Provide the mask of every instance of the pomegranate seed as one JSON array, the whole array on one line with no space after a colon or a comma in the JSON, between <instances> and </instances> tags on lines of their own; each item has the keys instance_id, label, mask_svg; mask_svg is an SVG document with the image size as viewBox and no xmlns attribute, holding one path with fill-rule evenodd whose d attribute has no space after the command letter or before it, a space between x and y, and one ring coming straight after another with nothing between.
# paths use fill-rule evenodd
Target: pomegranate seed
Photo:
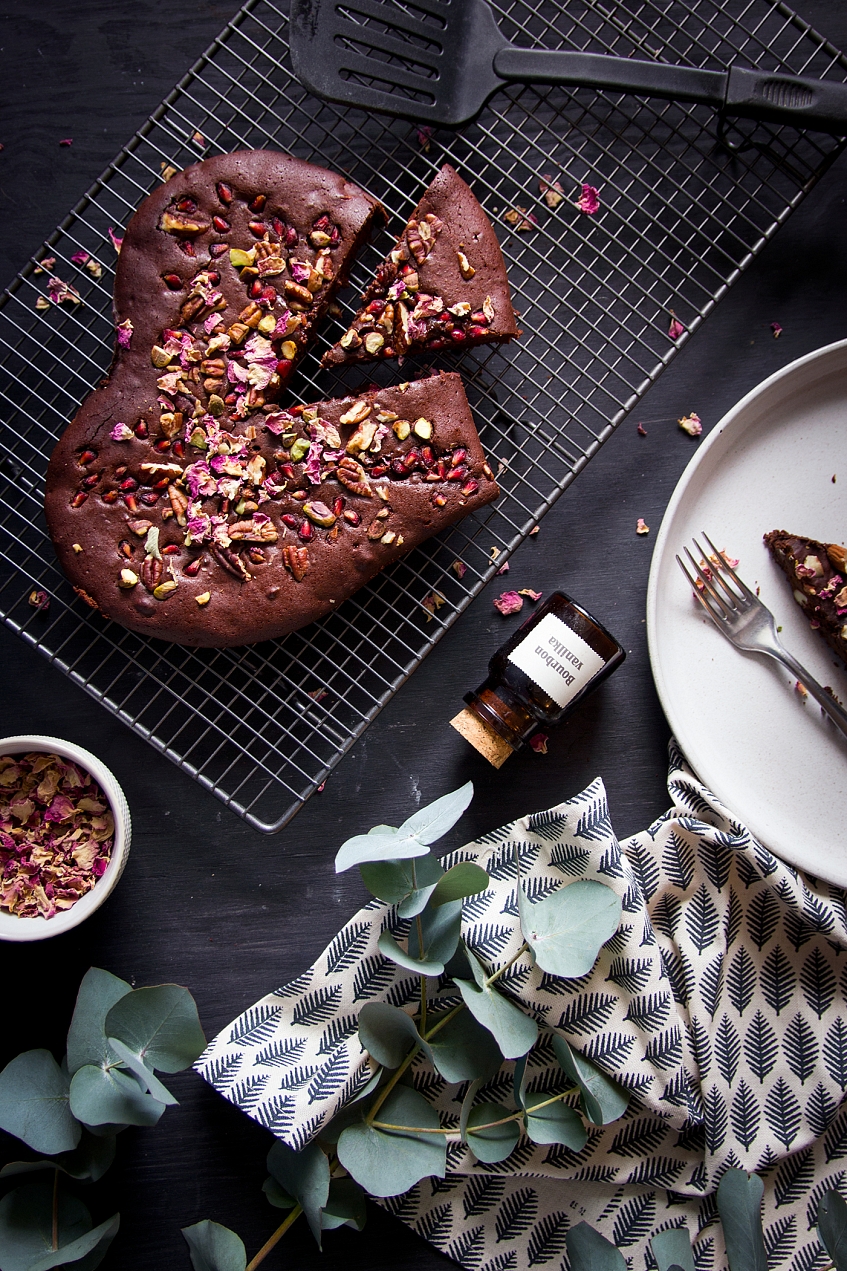
<instances>
[{"instance_id":1,"label":"pomegranate seed","mask_svg":"<svg viewBox=\"0 0 847 1271\"><path fill-rule=\"evenodd\" d=\"M469 337L477 339L480 338L487 339L491 336L487 328L479 325L471 325L468 331Z\"/></svg>"},{"instance_id":2,"label":"pomegranate seed","mask_svg":"<svg viewBox=\"0 0 847 1271\"><path fill-rule=\"evenodd\" d=\"M404 460L401 458L397 458L391 461L390 467L393 474L401 478L407 475L407 469Z\"/></svg>"},{"instance_id":3,"label":"pomegranate seed","mask_svg":"<svg viewBox=\"0 0 847 1271\"><path fill-rule=\"evenodd\" d=\"M166 452L171 447L171 441L167 438L161 438L154 443L154 448L157 452L162 453Z\"/></svg>"},{"instance_id":4,"label":"pomegranate seed","mask_svg":"<svg viewBox=\"0 0 847 1271\"><path fill-rule=\"evenodd\" d=\"M280 359L276 365L276 372L282 376L287 376L290 372L293 365L292 360L286 359Z\"/></svg>"},{"instance_id":5,"label":"pomegranate seed","mask_svg":"<svg viewBox=\"0 0 847 1271\"><path fill-rule=\"evenodd\" d=\"M468 474L468 469L466 465L458 465L449 472L447 476L447 481L463 481Z\"/></svg>"},{"instance_id":6,"label":"pomegranate seed","mask_svg":"<svg viewBox=\"0 0 847 1271\"><path fill-rule=\"evenodd\" d=\"M184 457L185 451L185 445L183 440L177 439L173 444L173 453L175 457L180 458Z\"/></svg>"},{"instance_id":7,"label":"pomegranate seed","mask_svg":"<svg viewBox=\"0 0 847 1271\"><path fill-rule=\"evenodd\" d=\"M88 494L83 491L78 491L71 501L71 506L75 508L82 506L88 498Z\"/></svg>"},{"instance_id":8,"label":"pomegranate seed","mask_svg":"<svg viewBox=\"0 0 847 1271\"><path fill-rule=\"evenodd\" d=\"M181 550L179 545L175 544L169 544L162 547L162 554L173 555L177 554Z\"/></svg>"},{"instance_id":9,"label":"pomegranate seed","mask_svg":"<svg viewBox=\"0 0 847 1271\"><path fill-rule=\"evenodd\" d=\"M262 238L264 235L267 227L265 223L260 221L248 221L248 227L251 233L258 238Z\"/></svg>"},{"instance_id":10,"label":"pomegranate seed","mask_svg":"<svg viewBox=\"0 0 847 1271\"><path fill-rule=\"evenodd\" d=\"M225 233L231 229L231 225L226 219L219 215L214 215L212 218L212 223L215 229L222 234Z\"/></svg>"},{"instance_id":11,"label":"pomegranate seed","mask_svg":"<svg viewBox=\"0 0 847 1271\"><path fill-rule=\"evenodd\" d=\"M115 469L113 476L117 479L123 478L126 474L128 469L126 465L122 465Z\"/></svg>"},{"instance_id":12,"label":"pomegranate seed","mask_svg":"<svg viewBox=\"0 0 847 1271\"><path fill-rule=\"evenodd\" d=\"M437 478L443 480L447 478L447 465L445 460L439 459L436 466Z\"/></svg>"},{"instance_id":13,"label":"pomegranate seed","mask_svg":"<svg viewBox=\"0 0 847 1271\"><path fill-rule=\"evenodd\" d=\"M292 463L287 462L279 465L279 470L288 478L294 478L295 474L295 470Z\"/></svg>"},{"instance_id":14,"label":"pomegranate seed","mask_svg":"<svg viewBox=\"0 0 847 1271\"><path fill-rule=\"evenodd\" d=\"M158 490L166 490L170 482L170 478L166 477L160 480L153 483L153 489Z\"/></svg>"},{"instance_id":15,"label":"pomegranate seed","mask_svg":"<svg viewBox=\"0 0 847 1271\"><path fill-rule=\"evenodd\" d=\"M458 328L453 328L450 333L450 337L454 343L460 343L465 341L467 337L465 332Z\"/></svg>"},{"instance_id":16,"label":"pomegranate seed","mask_svg":"<svg viewBox=\"0 0 847 1271\"><path fill-rule=\"evenodd\" d=\"M140 497L142 503L146 506L154 506L158 501L160 497L159 493L151 490L143 492ZM134 496L130 495L126 497L127 506L131 500L135 502Z\"/></svg>"},{"instance_id":17,"label":"pomegranate seed","mask_svg":"<svg viewBox=\"0 0 847 1271\"><path fill-rule=\"evenodd\" d=\"M141 439L147 438L149 434L149 431L145 420L141 420L136 426L134 430L136 436Z\"/></svg>"},{"instance_id":18,"label":"pomegranate seed","mask_svg":"<svg viewBox=\"0 0 847 1271\"><path fill-rule=\"evenodd\" d=\"M462 495L468 496L473 494L479 487L479 483L475 479L471 479L464 484L461 488Z\"/></svg>"},{"instance_id":19,"label":"pomegranate seed","mask_svg":"<svg viewBox=\"0 0 847 1271\"><path fill-rule=\"evenodd\" d=\"M333 227L330 234L330 246L333 248L337 247L340 241L341 236L338 227L334 226Z\"/></svg>"},{"instance_id":20,"label":"pomegranate seed","mask_svg":"<svg viewBox=\"0 0 847 1271\"><path fill-rule=\"evenodd\" d=\"M438 482L440 478L437 471L429 471L426 475L425 480L430 483Z\"/></svg>"},{"instance_id":21,"label":"pomegranate seed","mask_svg":"<svg viewBox=\"0 0 847 1271\"><path fill-rule=\"evenodd\" d=\"M433 502L436 506L440 507L444 507L446 505L447 501L445 496L439 494L434 497Z\"/></svg>"},{"instance_id":22,"label":"pomegranate seed","mask_svg":"<svg viewBox=\"0 0 847 1271\"><path fill-rule=\"evenodd\" d=\"M237 395L234 393L230 393L225 396L224 400L225 404L231 406L237 403Z\"/></svg>"},{"instance_id":23,"label":"pomegranate seed","mask_svg":"<svg viewBox=\"0 0 847 1271\"><path fill-rule=\"evenodd\" d=\"M289 513L281 515L281 519L286 526L293 529L297 529L299 525L298 518Z\"/></svg>"},{"instance_id":24,"label":"pomegranate seed","mask_svg":"<svg viewBox=\"0 0 847 1271\"><path fill-rule=\"evenodd\" d=\"M471 323L481 326L488 326L488 319L483 311L481 309L480 311L476 311L471 314Z\"/></svg>"},{"instance_id":25,"label":"pomegranate seed","mask_svg":"<svg viewBox=\"0 0 847 1271\"><path fill-rule=\"evenodd\" d=\"M292 498L300 502L306 501L307 493L305 490L296 490L292 492Z\"/></svg>"},{"instance_id":26,"label":"pomegranate seed","mask_svg":"<svg viewBox=\"0 0 847 1271\"><path fill-rule=\"evenodd\" d=\"M313 229L326 232L330 227L330 221L327 214L323 214L313 222Z\"/></svg>"},{"instance_id":27,"label":"pomegranate seed","mask_svg":"<svg viewBox=\"0 0 847 1271\"><path fill-rule=\"evenodd\" d=\"M96 459L96 452L89 449L82 451L78 461L80 466L86 466Z\"/></svg>"},{"instance_id":28,"label":"pomegranate seed","mask_svg":"<svg viewBox=\"0 0 847 1271\"><path fill-rule=\"evenodd\" d=\"M135 491L138 487L138 483L133 477L128 477L120 483L120 490L123 492L130 492Z\"/></svg>"},{"instance_id":29,"label":"pomegranate seed","mask_svg":"<svg viewBox=\"0 0 847 1271\"><path fill-rule=\"evenodd\" d=\"M276 303L277 293L272 285L268 285L263 288L261 295L261 303L272 306Z\"/></svg>"},{"instance_id":30,"label":"pomegranate seed","mask_svg":"<svg viewBox=\"0 0 847 1271\"><path fill-rule=\"evenodd\" d=\"M384 463L374 465L369 472L374 477L378 477L384 475L388 470L388 465Z\"/></svg>"},{"instance_id":31,"label":"pomegranate seed","mask_svg":"<svg viewBox=\"0 0 847 1271\"><path fill-rule=\"evenodd\" d=\"M252 299L256 299L263 294L263 284L257 278L251 283L250 293L249 293Z\"/></svg>"},{"instance_id":32,"label":"pomegranate seed","mask_svg":"<svg viewBox=\"0 0 847 1271\"><path fill-rule=\"evenodd\" d=\"M228 249L228 244L224 242L225 243L215 243L211 244L209 249L211 257L217 257L223 255Z\"/></svg>"},{"instance_id":33,"label":"pomegranate seed","mask_svg":"<svg viewBox=\"0 0 847 1271\"><path fill-rule=\"evenodd\" d=\"M304 521L300 526L298 532L300 538L304 541L308 541L312 539L314 535L313 525L308 521Z\"/></svg>"},{"instance_id":34,"label":"pomegranate seed","mask_svg":"<svg viewBox=\"0 0 847 1271\"><path fill-rule=\"evenodd\" d=\"M434 452L430 446L425 446L421 448L421 456L424 466L428 468L433 466L435 459Z\"/></svg>"},{"instance_id":35,"label":"pomegranate seed","mask_svg":"<svg viewBox=\"0 0 847 1271\"><path fill-rule=\"evenodd\" d=\"M187 213L191 213L197 211L197 205L194 199L189 197L185 197L176 204L178 210Z\"/></svg>"},{"instance_id":36,"label":"pomegranate seed","mask_svg":"<svg viewBox=\"0 0 847 1271\"><path fill-rule=\"evenodd\" d=\"M344 505L344 498L340 496L334 500L332 507L333 514L337 517L341 515Z\"/></svg>"},{"instance_id":37,"label":"pomegranate seed","mask_svg":"<svg viewBox=\"0 0 847 1271\"><path fill-rule=\"evenodd\" d=\"M344 511L342 515L345 520L352 525L356 526L361 523L361 516L355 511L351 509Z\"/></svg>"},{"instance_id":38,"label":"pomegranate seed","mask_svg":"<svg viewBox=\"0 0 847 1271\"><path fill-rule=\"evenodd\" d=\"M127 508L132 512L136 512L138 509L138 503L133 493L124 494L124 501Z\"/></svg>"},{"instance_id":39,"label":"pomegranate seed","mask_svg":"<svg viewBox=\"0 0 847 1271\"><path fill-rule=\"evenodd\" d=\"M216 189L220 202L227 206L232 203L234 196L233 188L225 182L220 182L216 184Z\"/></svg>"},{"instance_id":40,"label":"pomegranate seed","mask_svg":"<svg viewBox=\"0 0 847 1271\"><path fill-rule=\"evenodd\" d=\"M452 453L451 465L455 467L466 460L468 452L467 447L457 447Z\"/></svg>"},{"instance_id":41,"label":"pomegranate seed","mask_svg":"<svg viewBox=\"0 0 847 1271\"><path fill-rule=\"evenodd\" d=\"M105 492L101 495L102 501L108 504L114 504L118 497L118 491L113 489Z\"/></svg>"},{"instance_id":42,"label":"pomegranate seed","mask_svg":"<svg viewBox=\"0 0 847 1271\"><path fill-rule=\"evenodd\" d=\"M375 315L381 315L385 309L386 303L384 300L374 300L369 303L365 312Z\"/></svg>"},{"instance_id":43,"label":"pomegranate seed","mask_svg":"<svg viewBox=\"0 0 847 1271\"><path fill-rule=\"evenodd\" d=\"M209 280L213 285L217 285L220 281L220 275L217 271L213 270L208 272L208 276Z\"/></svg>"},{"instance_id":44,"label":"pomegranate seed","mask_svg":"<svg viewBox=\"0 0 847 1271\"><path fill-rule=\"evenodd\" d=\"M271 219L271 225L274 231L280 239L285 235L285 226L278 216Z\"/></svg>"},{"instance_id":45,"label":"pomegranate seed","mask_svg":"<svg viewBox=\"0 0 847 1271\"><path fill-rule=\"evenodd\" d=\"M95 473L88 476L82 481L82 488L86 490L90 490L97 484L100 479L100 474Z\"/></svg>"},{"instance_id":46,"label":"pomegranate seed","mask_svg":"<svg viewBox=\"0 0 847 1271\"><path fill-rule=\"evenodd\" d=\"M202 557L198 557L185 565L183 569L183 573L189 576L196 576L200 569L202 561Z\"/></svg>"},{"instance_id":47,"label":"pomegranate seed","mask_svg":"<svg viewBox=\"0 0 847 1271\"><path fill-rule=\"evenodd\" d=\"M192 242L185 240L179 242L179 248L190 258L196 258L196 251Z\"/></svg>"},{"instance_id":48,"label":"pomegranate seed","mask_svg":"<svg viewBox=\"0 0 847 1271\"><path fill-rule=\"evenodd\" d=\"M285 231L285 238L286 246L290 248L297 245L298 239L298 234L296 228L288 224Z\"/></svg>"},{"instance_id":49,"label":"pomegranate seed","mask_svg":"<svg viewBox=\"0 0 847 1271\"><path fill-rule=\"evenodd\" d=\"M264 209L267 199L267 194L257 194L249 204L250 210L255 213L261 213Z\"/></svg>"},{"instance_id":50,"label":"pomegranate seed","mask_svg":"<svg viewBox=\"0 0 847 1271\"><path fill-rule=\"evenodd\" d=\"M182 289L183 284L181 278L177 275L172 273L163 276L163 279L169 289L176 291Z\"/></svg>"}]
</instances>

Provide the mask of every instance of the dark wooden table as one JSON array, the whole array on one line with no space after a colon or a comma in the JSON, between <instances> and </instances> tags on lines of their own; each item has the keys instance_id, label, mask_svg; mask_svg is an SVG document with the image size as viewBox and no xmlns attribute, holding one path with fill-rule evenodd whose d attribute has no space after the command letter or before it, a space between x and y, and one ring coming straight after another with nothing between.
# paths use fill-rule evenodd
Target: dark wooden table
<instances>
[{"instance_id":1,"label":"dark wooden table","mask_svg":"<svg viewBox=\"0 0 847 1271\"><path fill-rule=\"evenodd\" d=\"M1 947L2 1017L0 1066L22 1049L47 1045L60 1055L78 982L89 965L104 966L137 986L173 980L191 987L209 1037L258 997L306 967L365 898L356 875L334 876L332 858L342 839L380 822L397 824L417 806L473 778L476 800L444 846L456 845L511 818L570 797L598 774L605 779L618 836L641 829L664 810L667 727L652 685L645 634L645 597L651 550L668 498L697 444L675 425L679 415L697 410L707 433L729 407L764 377L810 350L847 336L847 159L843 155L649 394L512 559L511 572L481 595L292 823L275 838L254 832L5 629L0 629L0 734L44 732L77 741L105 758L126 790L134 823L133 847L122 883L108 904L78 931L37 945ZM7 0L0 15L0 217L0 284L5 285L235 11L234 0L76 0ZM123 1226L105 1265L129 1270L189 1266L179 1228L207 1217L236 1228L253 1254L277 1223L260 1190L269 1136L188 1072L171 1083L181 1101L156 1128L123 1133L116 1165L90 1196L96 1222L120 1208ZM490 602L505 585L543 590L563 587L609 624L629 652L625 665L550 742L548 755L520 754L498 775L446 725L466 690L482 680L487 658L518 620L501 618ZM448 1260L373 1205L366 1233L331 1232L322 1257L300 1223L266 1263L327 1271L407 1267L434 1271ZM847 7L827 0L797 0L800 14L841 48L847 47ZM0 1162L18 1154L15 1142L0 1135ZM634 534L638 516L652 528L647 538ZM773 339L770 322L782 323L782 338Z\"/></svg>"}]
</instances>

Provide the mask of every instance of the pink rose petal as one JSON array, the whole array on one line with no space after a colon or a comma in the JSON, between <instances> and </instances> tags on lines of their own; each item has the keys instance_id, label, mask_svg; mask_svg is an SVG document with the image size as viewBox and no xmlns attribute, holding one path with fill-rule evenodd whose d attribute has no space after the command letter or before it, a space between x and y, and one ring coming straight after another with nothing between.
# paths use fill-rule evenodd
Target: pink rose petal
<instances>
[{"instance_id":1,"label":"pink rose petal","mask_svg":"<svg viewBox=\"0 0 847 1271\"><path fill-rule=\"evenodd\" d=\"M584 183L581 188L581 193L579 198L575 201L575 205L580 212L587 215L595 215L600 207L599 194L597 188L589 184Z\"/></svg>"},{"instance_id":2,"label":"pink rose petal","mask_svg":"<svg viewBox=\"0 0 847 1271\"><path fill-rule=\"evenodd\" d=\"M541 733L536 733L530 738L528 743L536 754L548 754L548 742L549 738L547 734Z\"/></svg>"},{"instance_id":3,"label":"pink rose petal","mask_svg":"<svg viewBox=\"0 0 847 1271\"><path fill-rule=\"evenodd\" d=\"M493 601L494 606L502 615L507 616L519 612L522 608L524 603L522 598L515 590L503 593Z\"/></svg>"}]
</instances>

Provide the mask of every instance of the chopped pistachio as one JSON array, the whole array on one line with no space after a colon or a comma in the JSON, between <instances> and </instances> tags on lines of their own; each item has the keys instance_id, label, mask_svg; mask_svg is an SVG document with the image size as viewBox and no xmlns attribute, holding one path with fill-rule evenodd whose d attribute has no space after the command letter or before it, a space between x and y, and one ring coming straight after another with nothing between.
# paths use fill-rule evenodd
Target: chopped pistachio
<instances>
[{"instance_id":1,"label":"chopped pistachio","mask_svg":"<svg viewBox=\"0 0 847 1271\"><path fill-rule=\"evenodd\" d=\"M306 439L302 438L298 438L291 447L291 458L293 462L297 462L303 459L309 450L310 442Z\"/></svg>"},{"instance_id":2,"label":"chopped pistachio","mask_svg":"<svg viewBox=\"0 0 847 1271\"><path fill-rule=\"evenodd\" d=\"M82 546L78 543L74 543L72 546L75 553L79 554L84 550Z\"/></svg>"},{"instance_id":3,"label":"chopped pistachio","mask_svg":"<svg viewBox=\"0 0 847 1271\"><path fill-rule=\"evenodd\" d=\"M177 589L178 584L173 579L169 579L154 587L153 594L156 599L162 600Z\"/></svg>"},{"instance_id":4,"label":"chopped pistachio","mask_svg":"<svg viewBox=\"0 0 847 1271\"><path fill-rule=\"evenodd\" d=\"M287 340L282 343L280 350L281 357L287 360L292 360L295 358L297 351L297 347L294 341Z\"/></svg>"},{"instance_id":5,"label":"chopped pistachio","mask_svg":"<svg viewBox=\"0 0 847 1271\"><path fill-rule=\"evenodd\" d=\"M207 591L195 597L195 600L198 606L202 607L208 604L211 598L211 592Z\"/></svg>"},{"instance_id":6,"label":"chopped pistachio","mask_svg":"<svg viewBox=\"0 0 847 1271\"><path fill-rule=\"evenodd\" d=\"M131 569L121 569L118 586L123 589L129 589L133 588L137 585L139 580L137 575Z\"/></svg>"},{"instance_id":7,"label":"chopped pistachio","mask_svg":"<svg viewBox=\"0 0 847 1271\"><path fill-rule=\"evenodd\" d=\"M425 418L421 417L415 421L413 428L415 435L424 440L429 440L432 436L432 423Z\"/></svg>"},{"instance_id":8,"label":"chopped pistachio","mask_svg":"<svg viewBox=\"0 0 847 1271\"><path fill-rule=\"evenodd\" d=\"M241 269L251 265L255 262L256 250L254 247L247 251L236 249L230 249L230 261L234 268Z\"/></svg>"},{"instance_id":9,"label":"chopped pistachio","mask_svg":"<svg viewBox=\"0 0 847 1271\"><path fill-rule=\"evenodd\" d=\"M406 420L398 419L393 425L393 430L395 434L400 441L406 440L409 436L411 431L411 424Z\"/></svg>"},{"instance_id":10,"label":"chopped pistachio","mask_svg":"<svg viewBox=\"0 0 847 1271\"><path fill-rule=\"evenodd\" d=\"M275 330L276 324L276 318L271 314L267 314L261 318L258 324L258 330L265 335L269 335Z\"/></svg>"}]
</instances>

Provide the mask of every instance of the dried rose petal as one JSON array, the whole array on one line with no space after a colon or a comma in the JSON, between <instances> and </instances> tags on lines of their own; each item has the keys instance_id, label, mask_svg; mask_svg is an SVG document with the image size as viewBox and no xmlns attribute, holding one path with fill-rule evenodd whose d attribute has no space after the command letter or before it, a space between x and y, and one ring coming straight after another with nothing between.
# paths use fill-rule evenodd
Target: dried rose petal
<instances>
[{"instance_id":1,"label":"dried rose petal","mask_svg":"<svg viewBox=\"0 0 847 1271\"><path fill-rule=\"evenodd\" d=\"M60 140L58 144L62 147L70 147L73 142L73 138L66 138Z\"/></svg>"},{"instance_id":2,"label":"dried rose petal","mask_svg":"<svg viewBox=\"0 0 847 1271\"><path fill-rule=\"evenodd\" d=\"M117 325L116 332L117 343L119 347L126 349L130 349L133 330L133 324L130 319L126 319Z\"/></svg>"},{"instance_id":3,"label":"dried rose petal","mask_svg":"<svg viewBox=\"0 0 847 1271\"><path fill-rule=\"evenodd\" d=\"M458 559L453 561L452 568L460 580L464 577L467 567L463 561Z\"/></svg>"},{"instance_id":4,"label":"dried rose petal","mask_svg":"<svg viewBox=\"0 0 847 1271\"><path fill-rule=\"evenodd\" d=\"M434 591L427 595L427 596L422 602L423 607L427 610L430 616L427 618L427 622L431 621L437 609L446 603L445 598L438 593Z\"/></svg>"},{"instance_id":5,"label":"dried rose petal","mask_svg":"<svg viewBox=\"0 0 847 1271\"><path fill-rule=\"evenodd\" d=\"M600 207L599 194L597 188L583 182L580 197L576 200L574 204L581 213L588 215L592 215L596 214Z\"/></svg>"},{"instance_id":6,"label":"dried rose petal","mask_svg":"<svg viewBox=\"0 0 847 1271\"><path fill-rule=\"evenodd\" d=\"M520 595L515 591L512 591L503 593L493 601L494 606L502 615L507 616L518 612L522 609L524 601Z\"/></svg>"},{"instance_id":7,"label":"dried rose petal","mask_svg":"<svg viewBox=\"0 0 847 1271\"><path fill-rule=\"evenodd\" d=\"M640 436L646 436L648 432L644 428L642 423L640 421L637 425L637 431Z\"/></svg>"},{"instance_id":8,"label":"dried rose petal","mask_svg":"<svg viewBox=\"0 0 847 1271\"><path fill-rule=\"evenodd\" d=\"M649 533L649 527L642 518L638 518L636 528L636 533L640 535L645 535Z\"/></svg>"},{"instance_id":9,"label":"dried rose petal","mask_svg":"<svg viewBox=\"0 0 847 1271\"><path fill-rule=\"evenodd\" d=\"M60 304L66 301L76 304L81 304L81 296L75 287L66 283L57 276L53 276L48 279L47 288L50 299L54 304Z\"/></svg>"},{"instance_id":10,"label":"dried rose petal","mask_svg":"<svg viewBox=\"0 0 847 1271\"><path fill-rule=\"evenodd\" d=\"M123 235L118 235L114 228L110 226L108 229L108 234L115 249L116 253L120 253L123 241Z\"/></svg>"},{"instance_id":11,"label":"dried rose petal","mask_svg":"<svg viewBox=\"0 0 847 1271\"><path fill-rule=\"evenodd\" d=\"M70 257L71 263L80 266L84 266L89 259L89 254L83 250L79 250Z\"/></svg>"},{"instance_id":12,"label":"dried rose petal","mask_svg":"<svg viewBox=\"0 0 847 1271\"><path fill-rule=\"evenodd\" d=\"M195 131L192 135L191 139L193 143L201 147L205 147L206 143L203 135L199 131Z\"/></svg>"},{"instance_id":13,"label":"dried rose petal","mask_svg":"<svg viewBox=\"0 0 847 1271\"><path fill-rule=\"evenodd\" d=\"M681 418L677 421L680 428L694 438L702 435L702 424L700 418L696 413L692 413Z\"/></svg>"},{"instance_id":14,"label":"dried rose petal","mask_svg":"<svg viewBox=\"0 0 847 1271\"><path fill-rule=\"evenodd\" d=\"M509 572L510 568L510 563L511 562L507 561L498 569L497 574L498 576L503 575Z\"/></svg>"},{"instance_id":15,"label":"dried rose petal","mask_svg":"<svg viewBox=\"0 0 847 1271\"><path fill-rule=\"evenodd\" d=\"M561 184L558 180L554 180L549 174L543 174L539 181L539 189L547 205L551 210L555 210L563 200L565 196L563 188Z\"/></svg>"},{"instance_id":16,"label":"dried rose petal","mask_svg":"<svg viewBox=\"0 0 847 1271\"><path fill-rule=\"evenodd\" d=\"M537 218L533 212L517 204L515 208L507 210L504 214L504 221L518 232L525 232L530 231L535 228L538 224Z\"/></svg>"},{"instance_id":17,"label":"dried rose petal","mask_svg":"<svg viewBox=\"0 0 847 1271\"><path fill-rule=\"evenodd\" d=\"M518 595L527 597L534 602L536 602L542 597L543 593L529 588L519 589Z\"/></svg>"},{"instance_id":18,"label":"dried rose petal","mask_svg":"<svg viewBox=\"0 0 847 1271\"><path fill-rule=\"evenodd\" d=\"M783 328L779 322L775 321L770 324L774 339L778 338L782 334Z\"/></svg>"},{"instance_id":19,"label":"dried rose petal","mask_svg":"<svg viewBox=\"0 0 847 1271\"><path fill-rule=\"evenodd\" d=\"M34 590L29 594L28 602L35 610L42 612L48 612L50 605L50 597L44 590Z\"/></svg>"},{"instance_id":20,"label":"dried rose petal","mask_svg":"<svg viewBox=\"0 0 847 1271\"><path fill-rule=\"evenodd\" d=\"M529 740L529 744L535 753L540 754L548 754L548 742L549 738L547 734L541 733L535 733Z\"/></svg>"},{"instance_id":21,"label":"dried rose petal","mask_svg":"<svg viewBox=\"0 0 847 1271\"><path fill-rule=\"evenodd\" d=\"M672 341L676 341L686 330L685 326L676 316L673 310L670 311L671 320L668 331L668 336Z\"/></svg>"},{"instance_id":22,"label":"dried rose petal","mask_svg":"<svg viewBox=\"0 0 847 1271\"><path fill-rule=\"evenodd\" d=\"M417 128L416 132L418 143L425 152L429 152L431 148L432 126L422 125Z\"/></svg>"},{"instance_id":23,"label":"dried rose petal","mask_svg":"<svg viewBox=\"0 0 847 1271\"><path fill-rule=\"evenodd\" d=\"M130 441L134 439L134 434L132 429L122 422L117 422L110 432L111 439L115 441Z\"/></svg>"}]
</instances>

